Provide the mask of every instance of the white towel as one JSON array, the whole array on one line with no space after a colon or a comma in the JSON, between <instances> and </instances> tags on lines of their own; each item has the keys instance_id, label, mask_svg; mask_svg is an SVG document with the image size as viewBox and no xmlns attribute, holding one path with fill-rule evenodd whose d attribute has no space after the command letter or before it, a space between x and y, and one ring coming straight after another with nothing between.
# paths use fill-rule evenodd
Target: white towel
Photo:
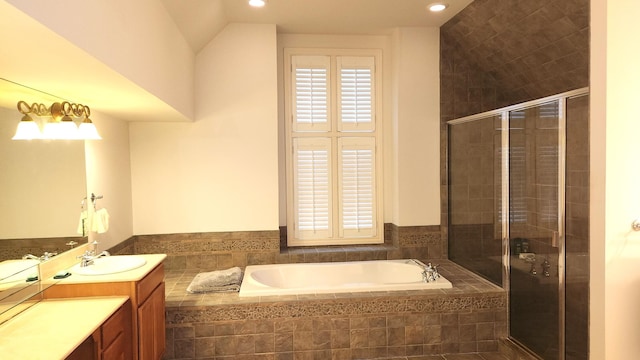
<instances>
[{"instance_id":1,"label":"white towel","mask_svg":"<svg viewBox=\"0 0 640 360\"><path fill-rule=\"evenodd\" d=\"M242 279L242 270L238 267L234 267L229 269L209 272L198 273L194 278L187 288L187 292L192 293L219 292L236 292L240 290L240 286Z\"/></svg>"},{"instance_id":2,"label":"white towel","mask_svg":"<svg viewBox=\"0 0 640 360\"><path fill-rule=\"evenodd\" d=\"M99 233L104 233L108 231L109 227L109 214L105 208L102 208L94 212L92 222L92 231Z\"/></svg>"},{"instance_id":3,"label":"white towel","mask_svg":"<svg viewBox=\"0 0 640 360\"><path fill-rule=\"evenodd\" d=\"M84 211L81 211L79 220L78 224L77 233L83 236L87 235L89 230L88 221L88 214L86 210L82 210Z\"/></svg>"}]
</instances>

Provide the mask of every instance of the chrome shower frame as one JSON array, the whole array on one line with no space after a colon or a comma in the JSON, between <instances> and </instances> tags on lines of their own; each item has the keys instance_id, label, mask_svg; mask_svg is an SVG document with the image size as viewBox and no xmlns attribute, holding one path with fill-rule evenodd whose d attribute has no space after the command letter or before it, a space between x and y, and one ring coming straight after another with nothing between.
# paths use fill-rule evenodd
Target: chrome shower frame
<instances>
[{"instance_id":1,"label":"chrome shower frame","mask_svg":"<svg viewBox=\"0 0 640 360\"><path fill-rule=\"evenodd\" d=\"M446 125L454 125L486 119L500 117L501 123L501 168L502 173L501 194L501 204L502 210L500 219L502 235L502 286L508 293L510 289L510 276L509 221L508 217L509 201L509 113L516 110L523 110L556 101L558 102L558 212L558 228L553 237L558 240L552 241L558 249L558 317L559 337L558 346L559 350L558 359L565 360L566 335L565 331L566 325L565 321L566 303L566 266L565 229L566 215L565 211L566 193L566 108L568 99L589 95L589 87L578 89L534 100L509 106L448 121ZM510 339L525 349L528 353L535 354L524 345L511 337L510 319L507 319L507 329ZM510 309L511 304L507 304Z\"/></svg>"}]
</instances>

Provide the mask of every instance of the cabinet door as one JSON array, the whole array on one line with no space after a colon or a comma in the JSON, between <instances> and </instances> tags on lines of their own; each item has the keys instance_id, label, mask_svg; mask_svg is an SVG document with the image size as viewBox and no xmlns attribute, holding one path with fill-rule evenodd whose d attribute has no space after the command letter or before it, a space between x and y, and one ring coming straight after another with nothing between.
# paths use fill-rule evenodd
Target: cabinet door
<instances>
[{"instance_id":1,"label":"cabinet door","mask_svg":"<svg viewBox=\"0 0 640 360\"><path fill-rule=\"evenodd\" d=\"M165 349L165 285L163 281L138 309L138 330L139 352L139 359L150 360L161 359Z\"/></svg>"},{"instance_id":2,"label":"cabinet door","mask_svg":"<svg viewBox=\"0 0 640 360\"><path fill-rule=\"evenodd\" d=\"M125 337L121 332L118 337L103 351L102 356L102 360L126 360L131 358L131 353L129 348L128 350L125 341Z\"/></svg>"}]
</instances>

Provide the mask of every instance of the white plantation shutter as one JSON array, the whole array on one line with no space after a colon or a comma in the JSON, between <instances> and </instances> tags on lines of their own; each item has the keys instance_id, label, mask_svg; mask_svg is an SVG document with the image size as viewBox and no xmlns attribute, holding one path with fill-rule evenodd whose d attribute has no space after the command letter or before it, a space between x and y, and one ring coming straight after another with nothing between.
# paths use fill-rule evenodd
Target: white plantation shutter
<instances>
[{"instance_id":1,"label":"white plantation shutter","mask_svg":"<svg viewBox=\"0 0 640 360\"><path fill-rule=\"evenodd\" d=\"M379 150L376 145L382 135L376 129L376 89L380 84L375 64L381 60L381 53L375 50L357 51L306 49L295 50L285 49L285 97L287 157L286 161L287 181L287 211L288 245L297 246L382 243L381 194L381 166Z\"/></svg>"},{"instance_id":2,"label":"white plantation shutter","mask_svg":"<svg viewBox=\"0 0 640 360\"><path fill-rule=\"evenodd\" d=\"M329 98L330 70L330 56L292 56L293 121L293 131L326 131L330 129L329 112L330 103Z\"/></svg>"},{"instance_id":3,"label":"white plantation shutter","mask_svg":"<svg viewBox=\"0 0 640 360\"><path fill-rule=\"evenodd\" d=\"M338 79L338 109L339 118L338 127L339 131L370 131L374 130L375 104L374 84L373 80L374 74L374 57L337 57Z\"/></svg>"},{"instance_id":4,"label":"white plantation shutter","mask_svg":"<svg viewBox=\"0 0 640 360\"><path fill-rule=\"evenodd\" d=\"M338 139L339 156L338 161L340 205L340 236L345 238L360 237L373 237L376 233L375 169L375 139L368 137L342 138Z\"/></svg>"},{"instance_id":5,"label":"white plantation shutter","mask_svg":"<svg viewBox=\"0 0 640 360\"><path fill-rule=\"evenodd\" d=\"M296 238L302 239L330 238L332 230L331 211L332 206L331 195L331 139L327 138L294 138L293 158L294 192L295 230Z\"/></svg>"}]
</instances>

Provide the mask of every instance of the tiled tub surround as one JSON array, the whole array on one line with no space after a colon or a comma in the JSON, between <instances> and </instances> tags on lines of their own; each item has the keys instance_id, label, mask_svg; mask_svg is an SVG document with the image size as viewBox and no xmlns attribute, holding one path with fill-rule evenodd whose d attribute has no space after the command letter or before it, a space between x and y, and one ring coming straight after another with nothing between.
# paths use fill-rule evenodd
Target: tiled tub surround
<instances>
[{"instance_id":1,"label":"tiled tub surround","mask_svg":"<svg viewBox=\"0 0 640 360\"><path fill-rule=\"evenodd\" d=\"M184 290L199 270L189 269L168 271L166 279L167 337L166 359L362 359L385 358L451 353L496 352L498 348L498 340L506 336L506 294L502 289L447 260L441 260L441 273L454 284L452 289L417 291L379 292L312 295L296 295L256 298L240 298L237 293L207 294L189 294Z\"/></svg>"},{"instance_id":2,"label":"tiled tub surround","mask_svg":"<svg viewBox=\"0 0 640 360\"><path fill-rule=\"evenodd\" d=\"M286 248L286 238L283 243L284 228L278 231L252 231L145 235L137 235L109 250L112 254L141 254L164 253L168 255L165 265L167 270L201 269L206 271L219 270L239 266L285 263L354 261L363 260L382 260L414 258L424 260L447 259L447 246L443 244L440 232L440 226L421 226L401 227L391 224L385 224L385 244L364 246L335 246L304 248Z\"/></svg>"},{"instance_id":3,"label":"tiled tub surround","mask_svg":"<svg viewBox=\"0 0 640 360\"><path fill-rule=\"evenodd\" d=\"M286 240L282 236L284 229L273 231L145 235L135 236L109 250L113 254L167 253L166 261L167 359L352 359L391 358L453 353L492 352L498 351L498 339L506 337L506 293L500 288L447 260L447 247L441 236L440 226L399 227L392 224L385 224L385 244L366 246L295 248L286 248ZM224 294L188 294L185 289L198 272L226 269L235 266L286 263L399 259L411 258L439 263L441 273L454 284L452 289L419 291L380 292L240 298L237 293Z\"/></svg>"}]
</instances>

